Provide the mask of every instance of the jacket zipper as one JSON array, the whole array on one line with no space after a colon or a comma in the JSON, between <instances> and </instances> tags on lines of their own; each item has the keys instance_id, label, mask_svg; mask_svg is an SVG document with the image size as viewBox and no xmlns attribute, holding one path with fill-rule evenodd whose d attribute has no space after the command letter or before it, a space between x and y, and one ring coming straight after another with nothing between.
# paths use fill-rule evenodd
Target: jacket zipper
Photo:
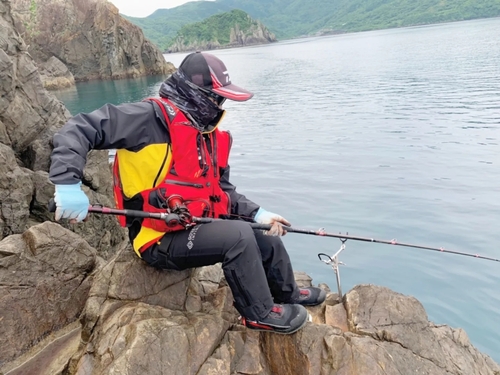
<instances>
[{"instance_id":1,"label":"jacket zipper","mask_svg":"<svg viewBox=\"0 0 500 375\"><path fill-rule=\"evenodd\" d=\"M204 139L203 135L199 132L197 139L198 155L200 168L202 168L202 173L200 175L205 176L209 169L209 167L206 161L206 146L204 143Z\"/></svg>"},{"instance_id":2,"label":"jacket zipper","mask_svg":"<svg viewBox=\"0 0 500 375\"><path fill-rule=\"evenodd\" d=\"M213 168L214 178L218 177L217 176L216 161L214 146L213 142L215 138L213 134L208 134L204 136L205 146L208 153L208 159L209 159L211 163L211 167ZM214 215L215 213L215 202L217 201L211 200L211 210ZM212 186L211 191L213 197L215 193L215 184L212 184Z\"/></svg>"},{"instance_id":3,"label":"jacket zipper","mask_svg":"<svg viewBox=\"0 0 500 375\"><path fill-rule=\"evenodd\" d=\"M158 171L157 175L154 181L152 188L154 188L155 187L157 182L164 167L167 159L168 158L169 150L169 146L167 146L167 148L166 153L159 170Z\"/></svg>"}]
</instances>

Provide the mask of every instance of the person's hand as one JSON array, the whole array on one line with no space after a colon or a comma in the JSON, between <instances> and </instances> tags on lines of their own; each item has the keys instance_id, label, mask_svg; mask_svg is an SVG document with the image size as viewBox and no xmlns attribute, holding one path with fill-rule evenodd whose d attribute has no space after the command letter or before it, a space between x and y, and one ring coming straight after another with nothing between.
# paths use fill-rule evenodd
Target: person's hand
<instances>
[{"instance_id":1,"label":"person's hand","mask_svg":"<svg viewBox=\"0 0 500 375\"><path fill-rule=\"evenodd\" d=\"M66 185L57 184L55 187L54 201L56 205L55 218L56 222L62 218L70 219L70 223L82 222L86 217L88 213L89 200L81 188L81 182L76 184Z\"/></svg>"},{"instance_id":2,"label":"person's hand","mask_svg":"<svg viewBox=\"0 0 500 375\"><path fill-rule=\"evenodd\" d=\"M272 236L284 236L287 232L283 225L288 226L292 225L288 221L281 216L277 214L267 211L260 207L254 218L255 222L262 224L270 224L273 226L269 230L264 232L264 234Z\"/></svg>"}]
</instances>

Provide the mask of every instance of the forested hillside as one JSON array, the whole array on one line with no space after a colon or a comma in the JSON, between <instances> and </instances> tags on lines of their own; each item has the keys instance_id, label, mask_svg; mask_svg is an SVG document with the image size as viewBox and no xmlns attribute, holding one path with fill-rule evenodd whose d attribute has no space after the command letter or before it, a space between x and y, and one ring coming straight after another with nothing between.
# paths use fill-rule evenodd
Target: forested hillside
<instances>
[{"instance_id":1,"label":"forested hillside","mask_svg":"<svg viewBox=\"0 0 500 375\"><path fill-rule=\"evenodd\" d=\"M308 0L307 4L302 0L218 0L207 2L190 2L176 8L159 10L145 19L127 18L143 28L145 35L162 48L166 46L180 28L186 24L200 21L215 14L234 9L241 9L265 25L280 39L289 38L326 32L349 32L417 25L500 16L500 0L336 0Z\"/></svg>"},{"instance_id":2,"label":"forested hillside","mask_svg":"<svg viewBox=\"0 0 500 375\"><path fill-rule=\"evenodd\" d=\"M434 0L417 0L413 1L405 0L379 1L374 0L349 2L348 0L341 0L342 4L326 23L323 27L348 31L358 31L427 24L483 18L500 16L500 1L496 0L442 0L438 2Z\"/></svg>"},{"instance_id":3,"label":"forested hillside","mask_svg":"<svg viewBox=\"0 0 500 375\"><path fill-rule=\"evenodd\" d=\"M166 50L182 26L201 21L215 14L229 11L235 9L218 2L199 1L187 3L178 7L170 9L159 9L151 15L145 18L138 18L123 16L133 23L141 27L146 37L159 46L162 50Z\"/></svg>"},{"instance_id":4,"label":"forested hillside","mask_svg":"<svg viewBox=\"0 0 500 375\"><path fill-rule=\"evenodd\" d=\"M207 50L225 47L243 46L247 45L269 43L277 40L273 34L271 34L260 22L253 19L246 13L240 10L234 9L234 10L212 16L200 22L185 25L180 29L175 38L168 47L168 52L175 52L197 50Z\"/></svg>"}]
</instances>

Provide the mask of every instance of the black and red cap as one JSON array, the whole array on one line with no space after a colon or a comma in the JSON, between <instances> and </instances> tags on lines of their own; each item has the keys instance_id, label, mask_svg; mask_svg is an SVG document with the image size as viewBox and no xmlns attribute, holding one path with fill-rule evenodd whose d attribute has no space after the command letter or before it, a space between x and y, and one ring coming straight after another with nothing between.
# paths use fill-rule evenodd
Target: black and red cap
<instances>
[{"instance_id":1,"label":"black and red cap","mask_svg":"<svg viewBox=\"0 0 500 375\"><path fill-rule=\"evenodd\" d=\"M180 64L179 68L191 82L203 89L208 90L228 99L236 101L246 101L253 97L253 93L231 83L231 81L225 65L221 60L212 54L199 52L195 52L188 55Z\"/></svg>"}]
</instances>

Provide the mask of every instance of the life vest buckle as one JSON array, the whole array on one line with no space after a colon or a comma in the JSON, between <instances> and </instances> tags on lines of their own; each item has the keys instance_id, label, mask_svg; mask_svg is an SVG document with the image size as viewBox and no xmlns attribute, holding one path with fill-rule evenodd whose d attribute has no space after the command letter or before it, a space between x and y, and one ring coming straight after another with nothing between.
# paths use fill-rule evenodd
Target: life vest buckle
<instances>
[{"instance_id":1,"label":"life vest buckle","mask_svg":"<svg viewBox=\"0 0 500 375\"><path fill-rule=\"evenodd\" d=\"M222 202L221 201L221 197L217 195L213 195L209 196L210 201L216 203Z\"/></svg>"}]
</instances>

